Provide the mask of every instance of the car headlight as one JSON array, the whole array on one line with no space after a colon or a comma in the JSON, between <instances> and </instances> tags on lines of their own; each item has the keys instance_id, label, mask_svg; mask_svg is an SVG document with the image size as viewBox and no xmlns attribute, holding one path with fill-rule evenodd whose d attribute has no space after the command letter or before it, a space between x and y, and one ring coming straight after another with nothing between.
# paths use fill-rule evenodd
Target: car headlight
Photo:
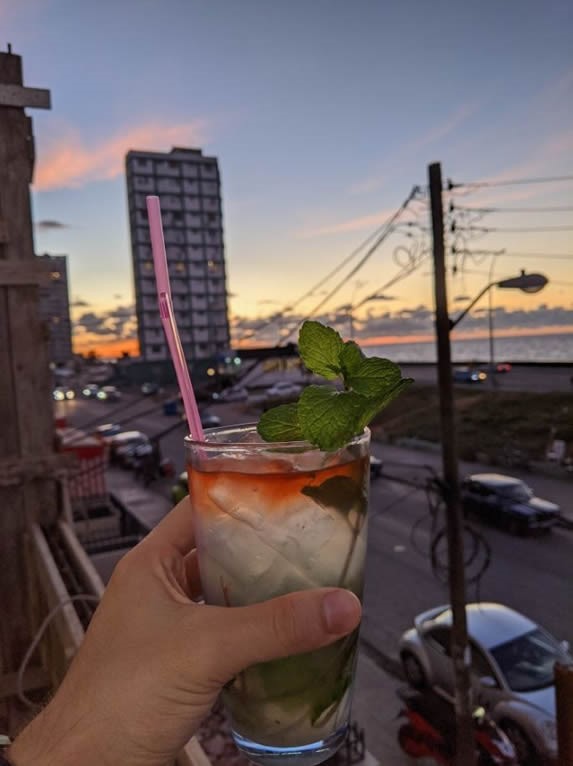
<instances>
[{"instance_id":1,"label":"car headlight","mask_svg":"<svg viewBox=\"0 0 573 766\"><path fill-rule=\"evenodd\" d=\"M67 391L66 391L65 395L66 399L71 400L73 400L75 397L75 392L71 390Z\"/></svg>"},{"instance_id":2,"label":"car headlight","mask_svg":"<svg viewBox=\"0 0 573 766\"><path fill-rule=\"evenodd\" d=\"M89 389L83 389L82 392L83 395L87 397L89 397L91 392Z\"/></svg>"},{"instance_id":3,"label":"car headlight","mask_svg":"<svg viewBox=\"0 0 573 766\"><path fill-rule=\"evenodd\" d=\"M544 740L549 748L553 750L557 748L557 731L556 720L547 718L540 723L540 729Z\"/></svg>"}]
</instances>

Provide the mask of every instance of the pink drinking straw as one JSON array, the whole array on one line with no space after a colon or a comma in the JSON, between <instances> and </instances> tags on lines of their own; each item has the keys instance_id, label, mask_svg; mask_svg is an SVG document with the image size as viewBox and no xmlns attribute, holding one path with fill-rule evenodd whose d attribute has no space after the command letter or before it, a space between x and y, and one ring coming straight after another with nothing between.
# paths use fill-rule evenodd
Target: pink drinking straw
<instances>
[{"instance_id":1,"label":"pink drinking straw","mask_svg":"<svg viewBox=\"0 0 573 766\"><path fill-rule=\"evenodd\" d=\"M160 315L172 358L183 402L185 413L191 436L195 441L204 441L204 435L196 400L175 319L173 309L161 215L160 201L157 196L146 196L152 250Z\"/></svg>"}]
</instances>

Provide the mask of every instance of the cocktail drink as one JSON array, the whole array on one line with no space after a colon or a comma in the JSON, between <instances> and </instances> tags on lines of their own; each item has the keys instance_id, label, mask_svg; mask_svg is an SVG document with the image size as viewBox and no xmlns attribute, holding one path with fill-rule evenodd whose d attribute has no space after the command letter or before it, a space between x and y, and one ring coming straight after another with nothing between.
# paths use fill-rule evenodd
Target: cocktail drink
<instances>
[{"instance_id":1,"label":"cocktail drink","mask_svg":"<svg viewBox=\"0 0 573 766\"><path fill-rule=\"evenodd\" d=\"M361 598L366 547L366 517L369 482L369 429L340 449L328 453L303 442L266 443L260 438L254 425L209 430L205 442L186 441L189 487L196 533L200 573L206 603L232 607L260 602L293 591L328 586L345 587ZM344 740L348 724L357 644L357 631L334 644L309 653L253 666L236 677L222 692L238 746L256 763L318 764L332 755Z\"/></svg>"}]
</instances>

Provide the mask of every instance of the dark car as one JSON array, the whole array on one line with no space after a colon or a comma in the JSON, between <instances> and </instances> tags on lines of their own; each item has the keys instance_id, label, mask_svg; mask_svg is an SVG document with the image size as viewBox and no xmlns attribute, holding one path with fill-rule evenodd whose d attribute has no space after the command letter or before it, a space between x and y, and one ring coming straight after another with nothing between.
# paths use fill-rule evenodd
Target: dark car
<instances>
[{"instance_id":1,"label":"dark car","mask_svg":"<svg viewBox=\"0 0 573 766\"><path fill-rule=\"evenodd\" d=\"M143 396L151 396L159 392L159 387L157 383L153 382L145 382L141 387L141 392Z\"/></svg>"},{"instance_id":2,"label":"dark car","mask_svg":"<svg viewBox=\"0 0 573 766\"><path fill-rule=\"evenodd\" d=\"M215 428L221 426L221 420L218 416L211 413L207 411L201 411L200 416L201 424L204 429Z\"/></svg>"},{"instance_id":3,"label":"dark car","mask_svg":"<svg viewBox=\"0 0 573 766\"><path fill-rule=\"evenodd\" d=\"M505 527L512 534L523 534L536 530L548 530L560 520L560 508L555 503L536 497L531 489L523 481L510 476L493 473L489 474L475 474L466 478L462 484L462 500L465 513L481 518L485 521Z\"/></svg>"},{"instance_id":4,"label":"dark car","mask_svg":"<svg viewBox=\"0 0 573 766\"><path fill-rule=\"evenodd\" d=\"M471 367L466 366L454 369L453 374L453 378L454 382L463 383L483 383L487 378L487 373L482 370L475 369Z\"/></svg>"}]
</instances>

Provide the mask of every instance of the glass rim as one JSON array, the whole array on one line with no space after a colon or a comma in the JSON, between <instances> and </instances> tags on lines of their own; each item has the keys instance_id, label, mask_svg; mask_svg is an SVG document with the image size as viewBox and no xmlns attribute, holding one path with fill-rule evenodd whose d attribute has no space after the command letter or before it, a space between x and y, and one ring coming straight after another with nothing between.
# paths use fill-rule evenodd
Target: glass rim
<instances>
[{"instance_id":1,"label":"glass rim","mask_svg":"<svg viewBox=\"0 0 573 766\"><path fill-rule=\"evenodd\" d=\"M307 441L255 442L233 441L226 442L222 441L197 440L188 435L184 437L184 444L186 448L205 449L209 450L214 449L263 451L270 450L290 450L327 452ZM222 434L226 432L256 430L257 422L248 422L239 424L214 427L204 431L204 436ZM371 430L366 426L362 432L349 440L341 447L331 452L335 452L360 443L366 439L370 440Z\"/></svg>"}]
</instances>

